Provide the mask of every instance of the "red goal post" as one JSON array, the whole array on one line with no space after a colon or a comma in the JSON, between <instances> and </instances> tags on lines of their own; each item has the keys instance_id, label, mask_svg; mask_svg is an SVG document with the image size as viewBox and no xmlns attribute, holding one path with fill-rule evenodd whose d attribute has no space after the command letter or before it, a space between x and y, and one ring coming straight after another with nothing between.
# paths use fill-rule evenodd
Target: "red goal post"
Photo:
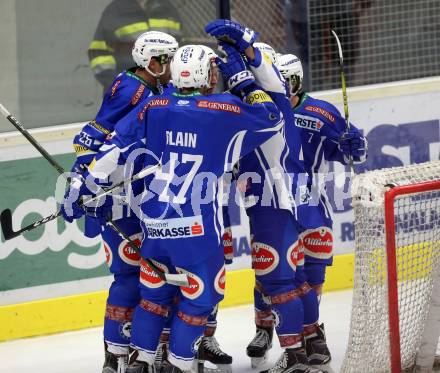
<instances>
[{"instance_id":1,"label":"red goal post","mask_svg":"<svg viewBox=\"0 0 440 373\"><path fill-rule=\"evenodd\" d=\"M394 373L412 371L417 358L417 365L423 366L432 365L440 331L440 283L437 279L440 275L440 161L373 171L356 176L352 185L353 206L355 214L356 242L355 255L355 275L349 339L341 373Z\"/></svg>"}]
</instances>

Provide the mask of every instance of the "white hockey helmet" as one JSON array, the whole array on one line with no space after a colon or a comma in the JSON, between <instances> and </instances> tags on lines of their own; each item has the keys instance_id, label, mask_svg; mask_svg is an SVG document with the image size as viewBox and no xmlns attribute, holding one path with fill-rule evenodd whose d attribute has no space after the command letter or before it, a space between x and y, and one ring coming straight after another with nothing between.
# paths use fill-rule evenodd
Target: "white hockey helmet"
<instances>
[{"instance_id":1,"label":"white hockey helmet","mask_svg":"<svg viewBox=\"0 0 440 373\"><path fill-rule=\"evenodd\" d=\"M194 88L196 89L204 87L209 87L210 74L211 70L211 62L212 56L210 56L205 46L199 45L187 45L178 49L171 62L171 77L174 85L178 88Z\"/></svg>"},{"instance_id":2,"label":"white hockey helmet","mask_svg":"<svg viewBox=\"0 0 440 373\"><path fill-rule=\"evenodd\" d=\"M273 64L277 65L278 59L277 53L276 52L273 47L272 47L268 44L260 42L257 42L253 44L253 47L259 49L260 51L261 52L266 54L270 59Z\"/></svg>"},{"instance_id":3,"label":"white hockey helmet","mask_svg":"<svg viewBox=\"0 0 440 373\"><path fill-rule=\"evenodd\" d=\"M209 47L204 45L200 45L205 51L208 55L208 56L214 64L215 62L215 58L219 56L214 52L214 50Z\"/></svg>"},{"instance_id":4,"label":"white hockey helmet","mask_svg":"<svg viewBox=\"0 0 440 373\"><path fill-rule=\"evenodd\" d=\"M139 36L133 45L132 54L134 61L139 67L143 68L156 77L164 74L166 68L166 64L174 55L178 47L178 43L174 37L166 33L158 31L148 31ZM161 73L154 73L148 68L152 57L156 57L163 66Z\"/></svg>"},{"instance_id":5,"label":"white hockey helmet","mask_svg":"<svg viewBox=\"0 0 440 373\"><path fill-rule=\"evenodd\" d=\"M203 45L200 46L207 52L205 53L207 53L211 63L211 68L209 78L209 89L208 93L213 93L216 86L218 82L218 71L216 61L215 59L219 56L214 52L214 50L207 46Z\"/></svg>"},{"instance_id":6,"label":"white hockey helmet","mask_svg":"<svg viewBox=\"0 0 440 373\"><path fill-rule=\"evenodd\" d=\"M303 70L301 62L298 57L292 54L286 54L279 57L277 66L279 71L285 78L289 85L289 89L291 94L295 95L301 90L303 78Z\"/></svg>"}]
</instances>

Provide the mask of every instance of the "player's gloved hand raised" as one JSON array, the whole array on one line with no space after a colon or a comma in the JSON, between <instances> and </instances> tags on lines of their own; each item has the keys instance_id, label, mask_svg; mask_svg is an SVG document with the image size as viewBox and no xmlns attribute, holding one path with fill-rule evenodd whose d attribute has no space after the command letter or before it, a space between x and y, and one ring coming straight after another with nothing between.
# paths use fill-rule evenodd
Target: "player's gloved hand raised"
<instances>
[{"instance_id":1,"label":"player's gloved hand raised","mask_svg":"<svg viewBox=\"0 0 440 373\"><path fill-rule=\"evenodd\" d=\"M234 45L241 52L243 52L254 43L257 38L259 34L252 30L243 26L236 22L225 19L218 19L209 23L205 26L205 30L207 33L221 41L226 42Z\"/></svg>"},{"instance_id":2,"label":"player's gloved hand raised","mask_svg":"<svg viewBox=\"0 0 440 373\"><path fill-rule=\"evenodd\" d=\"M239 52L232 46L226 43L219 43L219 48L227 55L226 62L217 57L216 59L216 63L224 78L227 83L227 87L232 93L236 94L256 82L252 73L247 68L245 61Z\"/></svg>"},{"instance_id":3,"label":"player's gloved hand raised","mask_svg":"<svg viewBox=\"0 0 440 373\"><path fill-rule=\"evenodd\" d=\"M338 146L340 150L344 155L349 156L360 159L365 158L367 153L368 147L368 143L365 137L358 131L354 129L350 129L350 131L345 133L340 137Z\"/></svg>"}]
</instances>

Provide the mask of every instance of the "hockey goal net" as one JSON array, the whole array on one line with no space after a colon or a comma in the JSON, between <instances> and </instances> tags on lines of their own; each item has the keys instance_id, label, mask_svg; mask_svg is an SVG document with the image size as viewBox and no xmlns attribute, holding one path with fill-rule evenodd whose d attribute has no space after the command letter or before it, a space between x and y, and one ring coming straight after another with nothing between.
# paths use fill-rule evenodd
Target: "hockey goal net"
<instances>
[{"instance_id":1,"label":"hockey goal net","mask_svg":"<svg viewBox=\"0 0 440 373\"><path fill-rule=\"evenodd\" d=\"M439 336L440 310L439 294L432 290L440 289L440 283L436 284L440 271L440 161L373 171L358 175L353 179L352 190L356 237L354 286L349 338L341 373L396 373L412 371L417 356L417 365L423 354L428 355L428 364L432 364Z\"/></svg>"}]
</instances>

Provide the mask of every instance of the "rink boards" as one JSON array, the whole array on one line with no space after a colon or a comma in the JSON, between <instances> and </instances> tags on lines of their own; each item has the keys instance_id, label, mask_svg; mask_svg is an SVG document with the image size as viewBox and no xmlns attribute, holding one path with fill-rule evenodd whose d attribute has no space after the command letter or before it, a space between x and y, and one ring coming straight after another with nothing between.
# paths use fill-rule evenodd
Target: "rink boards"
<instances>
[{"instance_id":1,"label":"rink boards","mask_svg":"<svg viewBox=\"0 0 440 373\"><path fill-rule=\"evenodd\" d=\"M23 337L77 329L102 324L106 292L111 280L105 264L104 255L99 239L85 239L76 224L66 225L61 221L53 221L31 233L6 242L1 238L0 251L0 341ZM440 107L432 104L440 101L440 78L348 89L350 119L368 135L370 155L366 165L370 169L379 168L439 159L440 147L440 134L439 129ZM26 144L26 140L15 133L0 134L0 177L2 181L2 208L12 208L15 227L22 226L55 210L54 187L57 175L35 151ZM353 217L348 197L347 181L343 166L336 166L335 173L336 189L329 189L330 197L334 200L335 264L328 272L326 291L352 287L354 258L353 254L354 238ZM245 220L243 212L237 211L234 221L234 263L227 274L227 291L222 306L228 306L252 302L253 273L250 269L250 250ZM75 124L34 130L33 134L64 167L69 168L73 159L71 140L82 124ZM341 110L342 97L340 91L329 91L311 95L332 102Z\"/></svg>"}]
</instances>

